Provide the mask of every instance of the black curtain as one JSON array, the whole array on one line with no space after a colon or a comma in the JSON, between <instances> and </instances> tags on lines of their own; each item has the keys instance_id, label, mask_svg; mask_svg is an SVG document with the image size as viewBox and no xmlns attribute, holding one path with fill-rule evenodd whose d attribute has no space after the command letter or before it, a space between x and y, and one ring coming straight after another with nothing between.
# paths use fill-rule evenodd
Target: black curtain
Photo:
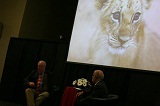
<instances>
[{"instance_id":1,"label":"black curtain","mask_svg":"<svg viewBox=\"0 0 160 106\"><path fill-rule=\"evenodd\" d=\"M50 42L38 40L24 39L15 38L11 38L9 43L8 50L6 57L4 68L1 81L0 94L0 99L6 101L14 102L24 104L26 103L24 91L25 87L23 84L23 79L32 71L37 68L37 62L40 60L45 60L47 64L46 68L46 72L49 73L50 79L49 77L49 82L55 85L59 86L62 84L63 78L63 74L66 58L68 48L68 44L66 42L60 41Z\"/></svg>"},{"instance_id":2,"label":"black curtain","mask_svg":"<svg viewBox=\"0 0 160 106\"><path fill-rule=\"evenodd\" d=\"M65 41L46 41L29 39L11 38L9 44L2 76L0 87L0 100L12 102L22 104L26 104L26 102L24 90L25 88L23 84L23 79L33 70L37 68L37 62L40 60L45 60L47 64L46 70L49 75L49 81L50 85L57 85L60 89L58 95L56 95L57 101L50 101L50 106L59 106L64 90L66 86L72 86L73 80L84 77L91 81L93 71L96 69L100 69L104 71L105 76L104 80L106 83L110 94L117 94L119 97L119 102L118 106L159 106L160 96L160 75L158 72L154 72L138 70L120 68L112 67L100 66L84 64L67 62L66 60L68 51L69 43Z\"/></svg>"}]
</instances>

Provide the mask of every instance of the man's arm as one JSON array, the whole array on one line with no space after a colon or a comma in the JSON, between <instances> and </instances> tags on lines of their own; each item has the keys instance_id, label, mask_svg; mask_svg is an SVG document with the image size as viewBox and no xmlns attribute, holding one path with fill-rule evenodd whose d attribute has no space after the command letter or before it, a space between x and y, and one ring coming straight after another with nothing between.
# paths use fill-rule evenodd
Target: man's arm
<instances>
[{"instance_id":1,"label":"man's arm","mask_svg":"<svg viewBox=\"0 0 160 106\"><path fill-rule=\"evenodd\" d=\"M31 72L24 80L24 85L27 86L30 84L28 83L32 81L30 81L31 77L33 77L35 73L35 70Z\"/></svg>"}]
</instances>

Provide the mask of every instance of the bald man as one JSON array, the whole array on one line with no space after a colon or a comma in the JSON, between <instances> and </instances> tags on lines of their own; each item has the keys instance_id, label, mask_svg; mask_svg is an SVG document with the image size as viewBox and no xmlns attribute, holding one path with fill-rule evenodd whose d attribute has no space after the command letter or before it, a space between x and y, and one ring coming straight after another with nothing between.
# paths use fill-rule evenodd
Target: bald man
<instances>
[{"instance_id":1,"label":"bald man","mask_svg":"<svg viewBox=\"0 0 160 106\"><path fill-rule=\"evenodd\" d=\"M93 73L92 78L92 82L93 80L94 85L92 89L93 90L86 91L82 91L77 93L77 98L79 98L80 97L80 99L81 100L76 101L75 105L78 106L87 106L91 103L90 102L89 100L93 98L106 98L108 96L108 92L105 82L103 81L104 77L104 75L103 71L99 70L95 70ZM82 98L80 96L85 95L83 94L88 93L89 91L89 95L87 96L88 97Z\"/></svg>"},{"instance_id":2,"label":"bald man","mask_svg":"<svg viewBox=\"0 0 160 106\"><path fill-rule=\"evenodd\" d=\"M47 74L45 74L46 62L42 60L40 60L37 65L37 70L34 71L30 74L24 79L25 83L26 84L28 88L25 91L27 102L27 106L39 106L49 95L49 94L47 90L48 87L47 82L48 84L47 79Z\"/></svg>"}]
</instances>

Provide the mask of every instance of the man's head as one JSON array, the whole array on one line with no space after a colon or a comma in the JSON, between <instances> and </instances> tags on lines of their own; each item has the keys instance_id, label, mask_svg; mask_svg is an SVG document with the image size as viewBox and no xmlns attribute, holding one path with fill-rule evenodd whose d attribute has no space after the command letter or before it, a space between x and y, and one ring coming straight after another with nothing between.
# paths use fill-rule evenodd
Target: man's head
<instances>
[{"instance_id":1,"label":"man's head","mask_svg":"<svg viewBox=\"0 0 160 106\"><path fill-rule=\"evenodd\" d=\"M38 72L41 74L45 71L46 63L45 61L41 60L38 62Z\"/></svg>"},{"instance_id":2,"label":"man's head","mask_svg":"<svg viewBox=\"0 0 160 106\"><path fill-rule=\"evenodd\" d=\"M104 77L104 73L100 70L95 70L92 76L92 80L94 84L103 79Z\"/></svg>"}]
</instances>

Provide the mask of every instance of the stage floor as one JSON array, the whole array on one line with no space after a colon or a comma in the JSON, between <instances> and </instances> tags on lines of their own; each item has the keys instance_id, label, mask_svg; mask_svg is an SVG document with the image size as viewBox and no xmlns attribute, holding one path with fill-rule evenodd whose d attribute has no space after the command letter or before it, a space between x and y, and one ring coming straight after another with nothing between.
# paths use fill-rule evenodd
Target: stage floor
<instances>
[{"instance_id":1,"label":"stage floor","mask_svg":"<svg viewBox=\"0 0 160 106\"><path fill-rule=\"evenodd\" d=\"M26 106L24 105L13 103L2 101L0 101L0 106Z\"/></svg>"}]
</instances>

